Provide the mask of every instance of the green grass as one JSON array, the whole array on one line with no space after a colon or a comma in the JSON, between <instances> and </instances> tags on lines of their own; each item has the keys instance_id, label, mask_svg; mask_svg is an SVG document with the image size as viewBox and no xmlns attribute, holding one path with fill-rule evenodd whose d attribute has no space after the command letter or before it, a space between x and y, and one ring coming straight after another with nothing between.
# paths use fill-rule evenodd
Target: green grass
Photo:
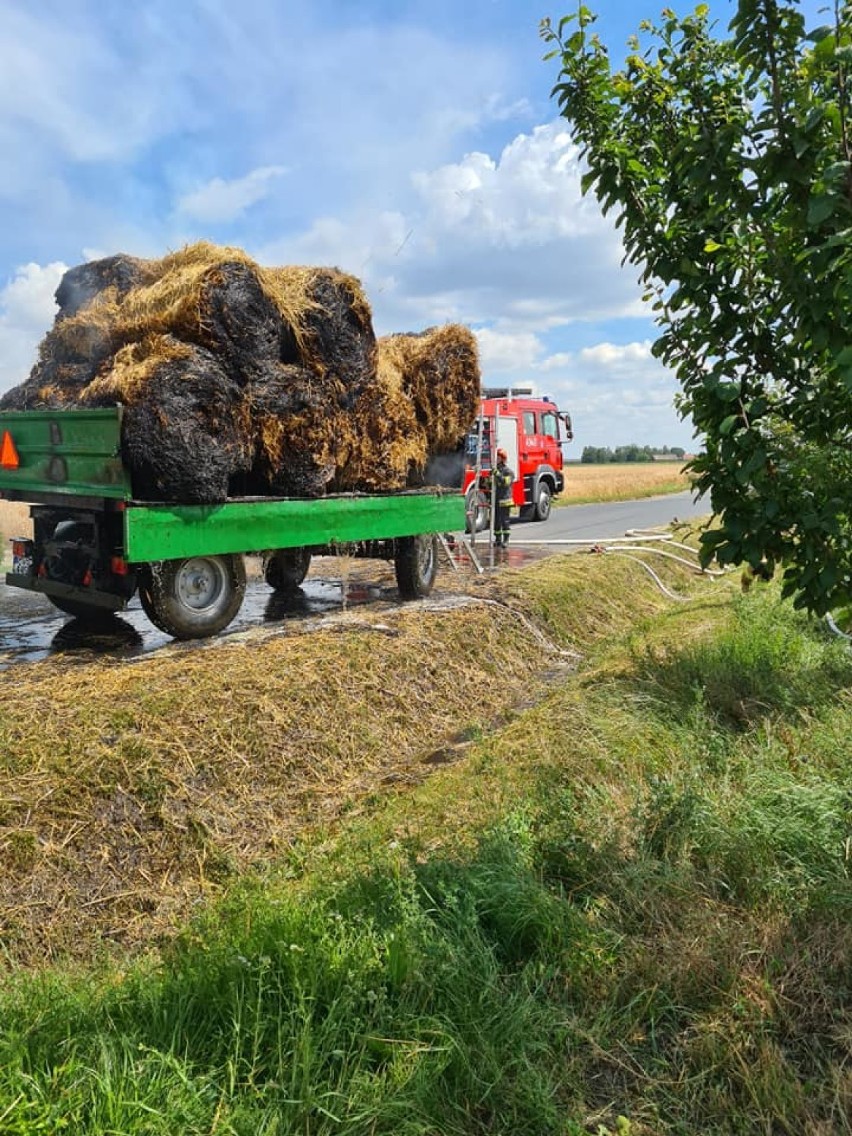
<instances>
[{"instance_id":1,"label":"green grass","mask_svg":"<svg viewBox=\"0 0 852 1136\"><path fill-rule=\"evenodd\" d=\"M852 996L850 845L852 841L852 651L760 587L734 602L722 595L645 616L617 639L603 637L577 676L559 680L545 699L479 741L465 760L409 793L381 799L339 833L297 841L279 863L239 882L170 944L125 968L16 975L0 998L0 1133L429 1134L607 1134L849 1133L852 1129L852 1074L848 1066ZM572 599L545 573L529 588L528 614L544 601L547 629L574 643Z\"/></svg>"}]
</instances>

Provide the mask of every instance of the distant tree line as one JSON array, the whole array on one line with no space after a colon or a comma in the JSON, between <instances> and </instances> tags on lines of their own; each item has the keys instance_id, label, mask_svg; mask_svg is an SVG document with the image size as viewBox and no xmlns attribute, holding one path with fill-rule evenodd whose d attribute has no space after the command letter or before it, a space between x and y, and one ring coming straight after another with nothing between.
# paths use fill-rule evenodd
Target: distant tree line
<instances>
[{"instance_id":1,"label":"distant tree line","mask_svg":"<svg viewBox=\"0 0 852 1136\"><path fill-rule=\"evenodd\" d=\"M666 446L655 448L648 446L628 445L614 448L587 446L582 451L581 462L589 464L637 462L647 462L654 461L656 456L669 456L680 459L685 458L685 450L681 447L670 447Z\"/></svg>"}]
</instances>

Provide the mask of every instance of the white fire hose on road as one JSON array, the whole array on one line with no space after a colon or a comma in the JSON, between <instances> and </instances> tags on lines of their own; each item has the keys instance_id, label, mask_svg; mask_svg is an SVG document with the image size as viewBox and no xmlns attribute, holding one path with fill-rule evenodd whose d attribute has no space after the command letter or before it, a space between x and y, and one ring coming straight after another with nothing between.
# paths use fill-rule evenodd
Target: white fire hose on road
<instances>
[{"instance_id":1,"label":"white fire hose on road","mask_svg":"<svg viewBox=\"0 0 852 1136\"><path fill-rule=\"evenodd\" d=\"M588 546L590 550L612 555L620 555L637 563L647 572L665 595L676 601L684 601L690 598L673 592L663 583L659 576L642 557L646 555L657 555L684 565L699 574L715 579L728 575L727 571L703 568L695 561L656 545L663 544L688 552L695 558L698 552L692 547L676 540L671 533L633 529L619 537L557 538L545 539L518 539L513 536L512 547L578 547Z\"/></svg>"}]
</instances>

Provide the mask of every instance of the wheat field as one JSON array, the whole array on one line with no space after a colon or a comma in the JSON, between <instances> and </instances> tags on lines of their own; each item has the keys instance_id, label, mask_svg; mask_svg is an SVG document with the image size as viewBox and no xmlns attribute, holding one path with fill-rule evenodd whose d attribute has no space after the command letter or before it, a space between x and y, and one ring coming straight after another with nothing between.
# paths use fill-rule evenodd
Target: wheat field
<instances>
[{"instance_id":1,"label":"wheat field","mask_svg":"<svg viewBox=\"0 0 852 1136\"><path fill-rule=\"evenodd\" d=\"M565 489L557 501L562 504L568 504L625 500L683 491L690 488L689 478L682 466L674 462L633 462L621 464L568 464L565 468Z\"/></svg>"},{"instance_id":2,"label":"wheat field","mask_svg":"<svg viewBox=\"0 0 852 1136\"><path fill-rule=\"evenodd\" d=\"M21 503L0 501L0 561L4 558L8 551L8 540L14 537L26 537L31 536L32 526L29 514L29 505Z\"/></svg>"}]
</instances>

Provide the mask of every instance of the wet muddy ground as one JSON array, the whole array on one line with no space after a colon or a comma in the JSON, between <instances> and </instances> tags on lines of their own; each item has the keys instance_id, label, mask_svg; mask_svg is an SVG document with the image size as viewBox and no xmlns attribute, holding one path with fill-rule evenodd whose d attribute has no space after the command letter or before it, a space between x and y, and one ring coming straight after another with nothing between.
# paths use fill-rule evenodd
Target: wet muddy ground
<instances>
[{"instance_id":1,"label":"wet muddy ground","mask_svg":"<svg viewBox=\"0 0 852 1136\"><path fill-rule=\"evenodd\" d=\"M141 656L175 642L150 623L136 595L126 610L95 628L56 610L45 597L5 585L5 573L9 564L4 564L0 579L0 671L18 663L36 662L52 655L63 655L70 660L85 661L101 654L121 659ZM303 626L351 608L368 605L373 609L397 606L400 602L391 567L379 561L350 561L342 573L340 562L331 556L316 559L303 586L289 593L274 593L263 580L258 559L247 558L248 581L244 602L234 622L216 638L241 633L253 627L299 621ZM454 556L455 567L443 556L433 602L441 602L444 589L461 590L480 575L463 552ZM500 553L478 545L476 551L483 573L492 573L503 567L520 567L546 554L544 550L512 548ZM183 649L193 649L198 643L184 643Z\"/></svg>"}]
</instances>

